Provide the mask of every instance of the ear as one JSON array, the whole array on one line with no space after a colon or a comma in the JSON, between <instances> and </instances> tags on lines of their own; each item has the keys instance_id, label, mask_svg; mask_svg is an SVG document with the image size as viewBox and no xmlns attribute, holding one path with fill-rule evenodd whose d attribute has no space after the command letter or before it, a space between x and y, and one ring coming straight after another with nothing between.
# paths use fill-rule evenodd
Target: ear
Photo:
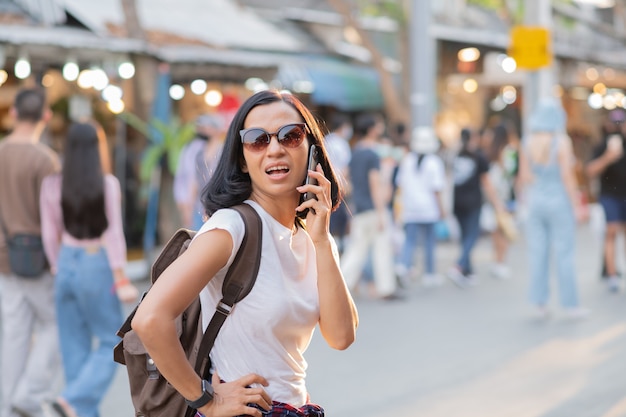
<instances>
[{"instance_id":1,"label":"ear","mask_svg":"<svg viewBox=\"0 0 626 417\"><path fill-rule=\"evenodd\" d=\"M52 119L53 113L50 108L48 108L46 107L43 112L42 117L42 121L46 124Z\"/></svg>"},{"instance_id":2,"label":"ear","mask_svg":"<svg viewBox=\"0 0 626 417\"><path fill-rule=\"evenodd\" d=\"M241 172L242 171L244 173L249 173L245 159L242 157L240 161Z\"/></svg>"}]
</instances>

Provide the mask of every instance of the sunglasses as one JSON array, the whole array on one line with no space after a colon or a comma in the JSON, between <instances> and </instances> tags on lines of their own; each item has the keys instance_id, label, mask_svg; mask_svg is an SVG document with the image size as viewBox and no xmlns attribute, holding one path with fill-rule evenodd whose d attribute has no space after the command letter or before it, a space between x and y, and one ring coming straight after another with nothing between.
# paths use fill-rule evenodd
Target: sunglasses
<instances>
[{"instance_id":1,"label":"sunglasses","mask_svg":"<svg viewBox=\"0 0 626 417\"><path fill-rule=\"evenodd\" d=\"M241 141L247 149L254 151L260 151L266 149L270 143L272 136L276 136L279 143L283 146L290 148L296 148L302 143L308 131L307 125L304 123L294 123L285 125L279 128L277 132L270 133L261 128L252 128L240 130Z\"/></svg>"}]
</instances>

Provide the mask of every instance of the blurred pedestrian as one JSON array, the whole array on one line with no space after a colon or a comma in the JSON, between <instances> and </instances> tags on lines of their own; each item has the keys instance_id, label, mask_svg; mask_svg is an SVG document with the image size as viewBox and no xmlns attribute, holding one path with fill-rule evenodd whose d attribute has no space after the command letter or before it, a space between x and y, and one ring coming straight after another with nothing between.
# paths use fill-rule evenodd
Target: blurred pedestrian
<instances>
[{"instance_id":1,"label":"blurred pedestrian","mask_svg":"<svg viewBox=\"0 0 626 417\"><path fill-rule=\"evenodd\" d=\"M471 254L480 234L480 217L484 194L495 209L497 215L504 210L503 204L497 196L488 174L489 164L485 156L479 149L479 134L465 127L461 132L461 147L460 151L453 161L454 200L453 211L459 225L461 238L461 254L455 265L449 269L448 276L458 287L465 288L476 284L475 272L471 260Z\"/></svg>"},{"instance_id":2,"label":"blurred pedestrian","mask_svg":"<svg viewBox=\"0 0 626 417\"><path fill-rule=\"evenodd\" d=\"M325 143L328 153L330 161L342 186L345 191L344 200L331 215L330 220L330 231L337 243L339 252L342 255L344 247L344 239L348 233L350 216L348 206L348 202L350 190L349 171L349 165L351 157L351 150L349 142L353 134L353 130L351 119L346 115L342 113L333 113L330 119L330 131L325 137Z\"/></svg>"},{"instance_id":3,"label":"blurred pedestrian","mask_svg":"<svg viewBox=\"0 0 626 417\"><path fill-rule=\"evenodd\" d=\"M409 282L409 276L415 268L414 259L419 240L421 237L424 251L424 265L422 279L422 285L426 287L442 285L442 279L435 271L435 249L436 243L435 224L445 216L442 194L446 181L443 162L436 152L439 148L439 142L433 134L426 133L416 137L411 143L411 151L405 155L401 162L396 179L400 191L399 220L404 226L404 241L396 268L396 273L402 282Z\"/></svg>"},{"instance_id":4,"label":"blurred pedestrian","mask_svg":"<svg viewBox=\"0 0 626 417\"><path fill-rule=\"evenodd\" d=\"M185 145L181 151L174 179L174 195L184 227L198 230L204 222L204 209L200 201L200 193L211 177L217 165L223 144L222 137L225 129L222 117L218 114L202 114L196 120L196 135L192 141Z\"/></svg>"},{"instance_id":5,"label":"blurred pedestrian","mask_svg":"<svg viewBox=\"0 0 626 417\"><path fill-rule=\"evenodd\" d=\"M58 156L47 146L39 142L41 133L51 116L43 91L36 89L22 89L17 94L10 112L15 122L12 132L0 143L0 220L4 226L0 228L0 279L2 288L0 295L2 334L2 373L1 380L2 397L0 413L1 417L36 416L42 415L42 404L54 398L54 381L59 377L60 366L57 328L54 299L54 278L47 270L37 278L24 278L11 271L8 260L7 239L17 233L41 234L39 201L40 189L44 177L59 170Z\"/></svg>"},{"instance_id":6,"label":"blurred pedestrian","mask_svg":"<svg viewBox=\"0 0 626 417\"><path fill-rule=\"evenodd\" d=\"M125 274L126 246L122 227L121 192L119 181L109 171L104 132L90 123L75 123L69 129L64 146L63 172L44 178L41 193L42 233L47 257L52 271L56 275L55 295L61 350L65 375L65 388L52 405L60 417L97 417L99 405L113 379L117 367L110 353L117 342L116 332L123 322L120 302L133 302L137 300L138 291Z\"/></svg>"},{"instance_id":7,"label":"blurred pedestrian","mask_svg":"<svg viewBox=\"0 0 626 417\"><path fill-rule=\"evenodd\" d=\"M590 311L581 307L576 283L575 254L575 236L576 220L582 220L583 211L578 197L574 172L574 157L571 141L566 132L566 115L559 102L551 98L543 98L537 105L531 114L528 122L529 135L524 139L520 152L520 179L524 192L525 204L527 208L526 231L530 271L530 286L529 297L538 317L544 318L549 315L548 304L549 298L550 254L553 253L559 289L560 302L567 315L572 318L584 318Z\"/></svg>"},{"instance_id":8,"label":"blurred pedestrian","mask_svg":"<svg viewBox=\"0 0 626 417\"><path fill-rule=\"evenodd\" d=\"M508 217L513 220L513 192L517 170L517 151L511 146L510 134L505 124L498 124L489 130L491 136L487 155L489 159L489 177L499 200L503 202ZM505 223L500 222L492 205L487 200L481 210L481 228L491 234L494 254L494 262L491 266L490 272L495 278L506 279L510 278L510 271L506 261L506 257L510 243L514 236L510 234L510 230L505 229Z\"/></svg>"},{"instance_id":9,"label":"blurred pedestrian","mask_svg":"<svg viewBox=\"0 0 626 417\"><path fill-rule=\"evenodd\" d=\"M587 164L586 170L589 178L599 178L600 184L599 202L603 209L605 216L605 225L603 251L603 262L609 290L615 292L620 291L620 278L617 266L616 242L618 234L623 231L626 224L626 155L624 151L626 134L626 112L621 109L615 109L608 114L608 122L604 127L602 140L600 144L594 151L592 160Z\"/></svg>"},{"instance_id":10,"label":"blurred pedestrian","mask_svg":"<svg viewBox=\"0 0 626 417\"><path fill-rule=\"evenodd\" d=\"M383 119L378 115L367 113L359 116L355 122L355 132L357 139L349 166L352 185L352 199L354 214L351 223L349 240L341 260L341 267L348 287L352 290L356 288L371 250L377 296L390 300L397 299L396 288L396 280L393 269L392 222L388 206L391 196L391 178L385 176L381 166L381 159L377 153L377 148L385 128Z\"/></svg>"}]
</instances>

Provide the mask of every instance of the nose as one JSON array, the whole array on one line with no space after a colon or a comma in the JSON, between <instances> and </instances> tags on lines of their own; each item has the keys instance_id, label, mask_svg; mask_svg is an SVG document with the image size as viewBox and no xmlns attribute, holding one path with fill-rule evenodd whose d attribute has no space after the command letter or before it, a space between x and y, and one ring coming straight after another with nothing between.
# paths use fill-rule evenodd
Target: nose
<instances>
[{"instance_id":1,"label":"nose","mask_svg":"<svg viewBox=\"0 0 626 417\"><path fill-rule=\"evenodd\" d=\"M277 134L272 134L270 137L270 142L268 146L267 151L269 153L281 152L284 150L282 145L279 143Z\"/></svg>"}]
</instances>

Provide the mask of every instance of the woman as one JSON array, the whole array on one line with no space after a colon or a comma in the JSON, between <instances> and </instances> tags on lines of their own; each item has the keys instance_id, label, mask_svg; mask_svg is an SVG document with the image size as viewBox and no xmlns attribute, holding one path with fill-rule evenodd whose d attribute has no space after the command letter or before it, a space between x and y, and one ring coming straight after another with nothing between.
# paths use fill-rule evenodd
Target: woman
<instances>
[{"instance_id":1,"label":"woman","mask_svg":"<svg viewBox=\"0 0 626 417\"><path fill-rule=\"evenodd\" d=\"M489 130L491 137L488 154L490 163L489 176L499 199L505 204L507 217L512 219L514 178L516 174L517 168L512 144L511 135L506 125L498 124ZM501 223L497 219L493 207L487 203L482 206L481 219L481 227L491 235L494 253L494 261L490 272L496 279L510 279L510 270L506 262L506 258L512 236L507 234Z\"/></svg>"},{"instance_id":2,"label":"woman","mask_svg":"<svg viewBox=\"0 0 626 417\"><path fill-rule=\"evenodd\" d=\"M552 249L555 257L561 304L570 318L582 318L588 315L589 310L580 307L576 283L576 274L574 262L575 250L575 233L576 221L584 219L584 212L578 198L576 180L574 174L574 157L571 141L565 132L566 116L561 106L554 99L542 99L529 118L529 135L522 146L520 154L520 180L525 189L525 195L527 210L526 229L530 271L530 288L529 297L539 318L545 318L550 314L547 307L549 295L549 255Z\"/></svg>"},{"instance_id":3,"label":"woman","mask_svg":"<svg viewBox=\"0 0 626 417\"><path fill-rule=\"evenodd\" d=\"M102 131L87 123L76 123L70 127L65 145L62 172L45 178L42 184L40 200L43 244L52 273L56 275L55 298L66 386L61 395L52 405L61 417L97 417L99 405L114 376L116 367L110 352L118 341L115 333L123 321L120 302L136 302L138 292L125 275L126 248L122 225L120 184L114 176L107 173L106 140ZM98 341L95 349L91 346L94 338Z\"/></svg>"},{"instance_id":4,"label":"woman","mask_svg":"<svg viewBox=\"0 0 626 417\"><path fill-rule=\"evenodd\" d=\"M336 349L345 349L354 341L358 319L356 309L339 269L336 247L329 232L329 216L339 200L339 186L328 160L320 130L310 111L292 94L264 91L252 96L241 106L229 128L221 157L214 175L203 193L203 202L209 219L201 228L187 251L166 269L139 307L132 325L162 374L190 403L201 399L195 408L204 416L262 415L279 416L323 416L321 407L309 403L305 380L306 363L303 356L317 324L328 345ZM260 268L255 285L249 295L237 305L222 327L212 351L212 388L200 379L186 359L177 337L174 320L200 292L204 328L221 297L221 282L243 238L243 220L230 207L245 201L261 215L263 226L263 245ZM307 171L307 154L311 144L318 146L320 159L315 171ZM300 204L302 194L308 191L317 197ZM319 185L303 185L307 175L316 180ZM306 225L299 219L300 215L306 219ZM212 396L202 394L212 390Z\"/></svg>"}]
</instances>

